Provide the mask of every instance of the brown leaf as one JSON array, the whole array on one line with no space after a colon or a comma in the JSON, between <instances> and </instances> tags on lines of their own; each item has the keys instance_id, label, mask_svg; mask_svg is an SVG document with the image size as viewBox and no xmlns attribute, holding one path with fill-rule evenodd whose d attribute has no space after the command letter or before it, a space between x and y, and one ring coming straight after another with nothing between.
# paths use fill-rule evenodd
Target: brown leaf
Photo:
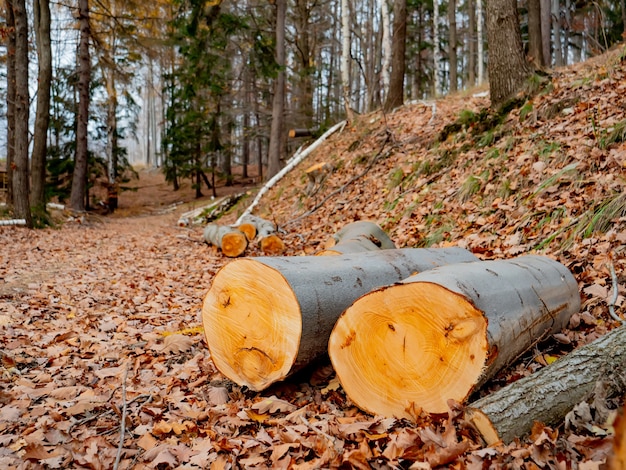
<instances>
[{"instance_id":1,"label":"brown leaf","mask_svg":"<svg viewBox=\"0 0 626 470\"><path fill-rule=\"evenodd\" d=\"M180 334L173 334L165 337L162 348L161 348L160 352L165 353L179 353L187 351L192 348L194 343L195 343L195 339L192 337Z\"/></svg>"},{"instance_id":2,"label":"brown leaf","mask_svg":"<svg viewBox=\"0 0 626 470\"><path fill-rule=\"evenodd\" d=\"M261 414L269 413L272 414L279 412L290 412L294 411L297 407L286 401L279 399L275 396L271 396L260 401L251 406L252 409L257 410Z\"/></svg>"}]
</instances>

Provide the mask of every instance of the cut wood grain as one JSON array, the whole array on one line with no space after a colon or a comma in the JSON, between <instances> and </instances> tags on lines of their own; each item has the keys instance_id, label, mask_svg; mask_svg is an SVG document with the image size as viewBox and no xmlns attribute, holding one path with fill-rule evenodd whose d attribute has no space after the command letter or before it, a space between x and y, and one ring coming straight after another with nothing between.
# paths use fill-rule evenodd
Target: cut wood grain
<instances>
[{"instance_id":1,"label":"cut wood grain","mask_svg":"<svg viewBox=\"0 0 626 470\"><path fill-rule=\"evenodd\" d=\"M277 233L277 227L275 223L259 217L251 215L247 215L241 219L238 229L245 233L249 240L255 239L255 236L259 238L259 245L262 251L267 255L279 255L283 253L285 249L285 245L283 241ZM255 235L250 238L253 232Z\"/></svg>"},{"instance_id":2,"label":"cut wood grain","mask_svg":"<svg viewBox=\"0 0 626 470\"><path fill-rule=\"evenodd\" d=\"M373 414L412 419L421 410L431 413L447 413L449 398L462 403L486 380L548 334L561 330L581 305L576 281L567 268L547 257L526 256L506 261L486 261L444 266L412 276L398 284L387 286L366 294L353 303L338 319L329 340L329 355L346 394L361 408Z\"/></svg>"},{"instance_id":3,"label":"cut wood grain","mask_svg":"<svg viewBox=\"0 0 626 470\"><path fill-rule=\"evenodd\" d=\"M248 241L244 233L232 227L215 224L208 224L203 231L204 240L208 243L218 247L226 257L239 257L244 253L248 245Z\"/></svg>"},{"instance_id":4,"label":"cut wood grain","mask_svg":"<svg viewBox=\"0 0 626 470\"><path fill-rule=\"evenodd\" d=\"M537 372L508 385L499 390L472 403L466 408L465 416L481 433L488 446L500 440L507 444L517 437L522 438L530 432L535 421L548 425L560 424L568 413L575 406L591 397L598 381L606 381L618 396L623 395L626 369L626 327L620 327L592 342L577 349Z\"/></svg>"},{"instance_id":5,"label":"cut wood grain","mask_svg":"<svg viewBox=\"0 0 626 470\"><path fill-rule=\"evenodd\" d=\"M318 253L317 256L322 256L353 253L383 249L392 249L396 248L394 243L383 229L374 222L370 221L356 221L343 226L340 230L329 238L324 246L324 250Z\"/></svg>"},{"instance_id":6,"label":"cut wood grain","mask_svg":"<svg viewBox=\"0 0 626 470\"><path fill-rule=\"evenodd\" d=\"M465 249L453 248L381 250L357 254L322 257L263 257L235 260L223 267L216 275L203 303L202 316L205 334L213 362L220 372L235 382L255 390L262 390L326 353L328 337L337 317L359 296L375 288L396 282L412 274L444 264L477 261L476 257Z\"/></svg>"}]
</instances>

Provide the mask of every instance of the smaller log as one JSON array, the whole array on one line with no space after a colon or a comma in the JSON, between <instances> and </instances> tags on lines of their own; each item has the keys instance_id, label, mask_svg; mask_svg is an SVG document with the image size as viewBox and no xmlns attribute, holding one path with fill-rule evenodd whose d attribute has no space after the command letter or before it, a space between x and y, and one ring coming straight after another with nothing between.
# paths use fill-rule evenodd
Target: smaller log
<instances>
[{"instance_id":1,"label":"smaller log","mask_svg":"<svg viewBox=\"0 0 626 470\"><path fill-rule=\"evenodd\" d=\"M241 220L241 224L239 226L239 230L250 230L250 235L252 231L251 227L253 227L257 237L259 238L259 245L264 254L271 255L279 255L283 253L285 248L284 241L277 235L277 226L272 222L252 215L248 215ZM250 240L254 239L254 235L252 238L247 238Z\"/></svg>"},{"instance_id":2,"label":"smaller log","mask_svg":"<svg viewBox=\"0 0 626 470\"><path fill-rule=\"evenodd\" d=\"M447 413L450 398L462 404L479 386L545 336L561 330L580 307L580 297L576 281L566 267L548 257L524 256L512 260L486 261L443 266L416 274L399 283L375 290L364 295L347 308L335 324L328 345L331 362L346 393L358 407L373 414L414 420L415 409L431 413Z\"/></svg>"},{"instance_id":3,"label":"smaller log","mask_svg":"<svg viewBox=\"0 0 626 470\"><path fill-rule=\"evenodd\" d=\"M576 405L590 398L598 382L605 381L610 382L610 386L619 396L624 394L624 374L626 370L626 327L622 326L588 344L577 349L535 373L510 384L495 392L468 405L465 411L465 418L477 428L487 444L491 445L501 440L506 444L512 442L514 438L522 438L530 432L535 421L548 425L555 425L562 422L568 412ZM623 449L621 459L626 456Z\"/></svg>"},{"instance_id":4,"label":"smaller log","mask_svg":"<svg viewBox=\"0 0 626 470\"><path fill-rule=\"evenodd\" d=\"M288 134L290 139L291 138L308 137L312 136L312 131L311 131L307 129L290 129Z\"/></svg>"},{"instance_id":5,"label":"smaller log","mask_svg":"<svg viewBox=\"0 0 626 470\"><path fill-rule=\"evenodd\" d=\"M335 234L328 239L324 246L324 250L316 254L319 256L323 256L353 253L383 249L395 249L396 247L385 231L375 223L370 221L357 221L346 225Z\"/></svg>"},{"instance_id":6,"label":"smaller log","mask_svg":"<svg viewBox=\"0 0 626 470\"><path fill-rule=\"evenodd\" d=\"M239 257L244 253L248 245L248 241L244 233L232 227L215 224L208 224L205 228L203 233L204 241L221 249L222 253L226 256L231 257Z\"/></svg>"},{"instance_id":7,"label":"smaller log","mask_svg":"<svg viewBox=\"0 0 626 470\"><path fill-rule=\"evenodd\" d=\"M245 222L236 227L238 228L237 229L245 234L248 241L253 241L256 236L257 232L257 228L256 227L253 223L249 222Z\"/></svg>"},{"instance_id":8,"label":"smaller log","mask_svg":"<svg viewBox=\"0 0 626 470\"><path fill-rule=\"evenodd\" d=\"M609 465L609 470L622 470L626 469L626 405L624 405L617 419L615 426L615 432L613 448L613 452L608 461Z\"/></svg>"}]
</instances>

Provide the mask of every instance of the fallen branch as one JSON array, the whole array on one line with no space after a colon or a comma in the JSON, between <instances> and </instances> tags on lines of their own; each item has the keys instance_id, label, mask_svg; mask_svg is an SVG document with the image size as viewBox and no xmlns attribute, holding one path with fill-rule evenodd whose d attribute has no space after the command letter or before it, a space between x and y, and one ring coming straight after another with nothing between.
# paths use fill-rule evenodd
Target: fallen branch
<instances>
[{"instance_id":1,"label":"fallen branch","mask_svg":"<svg viewBox=\"0 0 626 470\"><path fill-rule=\"evenodd\" d=\"M465 412L466 419L478 429L486 443L490 445L500 440L508 444L515 438L527 435L536 421L550 426L561 422L572 408L590 397L599 381L608 381L617 395L623 395L625 391L626 357L626 326L622 326L588 344L577 349L548 366L529 376L512 383L501 389L470 404Z\"/></svg>"},{"instance_id":2,"label":"fallen branch","mask_svg":"<svg viewBox=\"0 0 626 470\"><path fill-rule=\"evenodd\" d=\"M296 152L296 154L281 171L272 177L260 190L252 203L242 214L234 225L239 225L242 218L243 218L251 213L253 208L257 205L264 194L271 189L274 185L318 147L331 135L344 127L347 121L341 121L327 131L317 140L303 151L301 152Z\"/></svg>"},{"instance_id":3,"label":"fallen branch","mask_svg":"<svg viewBox=\"0 0 626 470\"><path fill-rule=\"evenodd\" d=\"M0 226L21 226L26 225L26 220L24 219L9 219L7 220L0 220Z\"/></svg>"},{"instance_id":4,"label":"fallen branch","mask_svg":"<svg viewBox=\"0 0 626 470\"><path fill-rule=\"evenodd\" d=\"M286 223L285 225L290 225L312 214L320 208L331 198L337 194L342 192L350 185L361 178L368 173L381 156L386 145L391 139L391 134L387 133L379 152L372 158L365 169L360 173L354 176L344 184L334 190L330 193L311 209L299 216Z\"/></svg>"},{"instance_id":5,"label":"fallen branch","mask_svg":"<svg viewBox=\"0 0 626 470\"><path fill-rule=\"evenodd\" d=\"M216 200L214 200L209 204L205 205L184 213L180 216L177 224L181 227L190 226L196 224L201 224L216 219L240 200L246 193L238 193L222 197Z\"/></svg>"},{"instance_id":6,"label":"fallen branch","mask_svg":"<svg viewBox=\"0 0 626 470\"><path fill-rule=\"evenodd\" d=\"M125 436L125 432L127 412L126 385L127 380L129 367L127 365L124 375L122 385L122 414L120 428L120 437L116 457L114 465L112 470L116 470L118 469L121 458Z\"/></svg>"}]
</instances>

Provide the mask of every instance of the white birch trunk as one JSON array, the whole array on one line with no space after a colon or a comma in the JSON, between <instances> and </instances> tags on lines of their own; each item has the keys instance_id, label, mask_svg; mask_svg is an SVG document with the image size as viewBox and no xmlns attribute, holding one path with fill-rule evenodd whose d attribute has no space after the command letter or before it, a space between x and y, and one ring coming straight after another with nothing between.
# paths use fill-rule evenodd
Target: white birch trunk
<instances>
[{"instance_id":1,"label":"white birch trunk","mask_svg":"<svg viewBox=\"0 0 626 470\"><path fill-rule=\"evenodd\" d=\"M390 83L391 60L392 56L392 38L390 30L390 17L389 6L387 0L379 0L382 17L382 38L383 60L381 70L381 76L383 85L382 96L382 102L384 102L388 95Z\"/></svg>"},{"instance_id":2,"label":"white birch trunk","mask_svg":"<svg viewBox=\"0 0 626 470\"><path fill-rule=\"evenodd\" d=\"M434 95L437 96L441 93L440 66L440 55L439 32L439 4L438 0L433 0L433 62Z\"/></svg>"},{"instance_id":3,"label":"white birch trunk","mask_svg":"<svg viewBox=\"0 0 626 470\"><path fill-rule=\"evenodd\" d=\"M341 79L344 104L348 121L352 121L351 94L350 67L351 33L350 3L349 0L341 0L342 47L341 66Z\"/></svg>"},{"instance_id":4,"label":"white birch trunk","mask_svg":"<svg viewBox=\"0 0 626 470\"><path fill-rule=\"evenodd\" d=\"M483 5L482 0L476 0L476 9L477 39L477 69L478 67L477 75L478 85L481 85L484 81L484 49L483 26Z\"/></svg>"}]
</instances>

